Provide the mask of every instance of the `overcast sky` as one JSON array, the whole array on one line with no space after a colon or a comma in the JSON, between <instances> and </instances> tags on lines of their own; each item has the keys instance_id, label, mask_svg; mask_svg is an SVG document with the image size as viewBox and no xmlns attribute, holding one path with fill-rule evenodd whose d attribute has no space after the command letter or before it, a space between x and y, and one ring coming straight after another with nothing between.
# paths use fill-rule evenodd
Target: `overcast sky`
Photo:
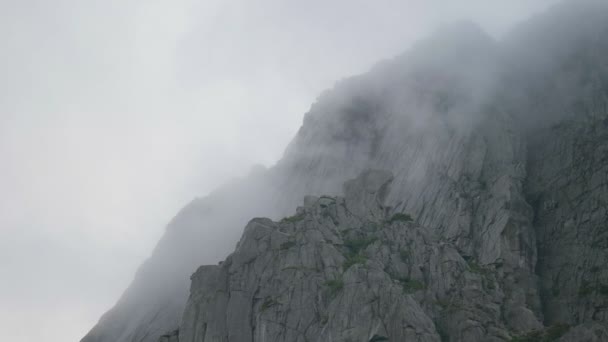
<instances>
[{"instance_id":1,"label":"overcast sky","mask_svg":"<svg viewBox=\"0 0 608 342\"><path fill-rule=\"evenodd\" d=\"M130 282L138 265L148 256L170 218L193 197L203 195L224 181L246 174L253 164L273 165L299 127L304 113L319 93L343 77L363 72L377 61L394 56L441 25L463 18L473 19L494 36L500 36L515 23L548 6L553 0L440 0L255 0L0 0L0 340L15 342L50 341L78 341L116 300Z\"/></svg>"}]
</instances>

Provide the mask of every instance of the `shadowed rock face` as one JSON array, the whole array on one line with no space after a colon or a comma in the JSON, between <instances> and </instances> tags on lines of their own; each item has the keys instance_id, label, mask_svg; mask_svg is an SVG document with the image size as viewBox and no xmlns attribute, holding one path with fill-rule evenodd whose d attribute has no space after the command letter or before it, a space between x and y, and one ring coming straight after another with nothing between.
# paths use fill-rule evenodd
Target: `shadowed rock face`
<instances>
[{"instance_id":1,"label":"shadowed rock face","mask_svg":"<svg viewBox=\"0 0 608 342\"><path fill-rule=\"evenodd\" d=\"M541 290L547 323L566 322L572 324L594 321L608 322L608 126L605 119L587 117L562 123L544 130L543 140L530 144L529 178L527 188L530 200L534 205L536 213L535 227L539 241L538 248L539 258L538 269L541 276Z\"/></svg>"},{"instance_id":2,"label":"shadowed rock face","mask_svg":"<svg viewBox=\"0 0 608 342\"><path fill-rule=\"evenodd\" d=\"M540 339L563 335L562 341L606 341L608 284L605 201L608 160L604 154L608 133L608 39L608 4L589 0L587 5L565 4L525 24L504 41L497 44L472 25L463 24L418 44L410 52L379 65L368 74L348 79L321 96L304 118L304 124L277 165L219 189L206 198L194 200L174 218L152 256L139 270L133 283L114 308L105 315L82 342L156 342L160 336L181 326L179 338L185 341L294 341L303 340L366 341L398 340L417 341L502 341L518 336ZM188 277L198 266L223 260L241 236L236 251L221 266L202 266L189 282ZM306 195L305 203L291 219L281 222L250 218L264 216L277 220L292 213ZM347 241L371 242L351 253ZM407 216L388 224L395 213L406 213L415 220L406 222ZM160 340L173 342L179 337L170 333Z\"/></svg>"}]
</instances>

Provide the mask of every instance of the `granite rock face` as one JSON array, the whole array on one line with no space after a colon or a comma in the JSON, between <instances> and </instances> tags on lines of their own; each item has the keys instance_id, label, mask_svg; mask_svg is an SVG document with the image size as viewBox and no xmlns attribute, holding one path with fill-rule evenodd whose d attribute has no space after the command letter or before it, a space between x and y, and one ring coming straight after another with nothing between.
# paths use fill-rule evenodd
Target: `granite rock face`
<instances>
[{"instance_id":1,"label":"granite rock face","mask_svg":"<svg viewBox=\"0 0 608 342\"><path fill-rule=\"evenodd\" d=\"M542 140L530 145L529 176L527 190L536 212L535 225L539 241L538 248L539 257L538 270L541 277L541 293L547 322L576 324L595 321L608 322L608 121L604 118L592 118L587 118L565 122L547 129Z\"/></svg>"},{"instance_id":2,"label":"granite rock face","mask_svg":"<svg viewBox=\"0 0 608 342\"><path fill-rule=\"evenodd\" d=\"M608 190L608 39L608 4L600 0L565 3L521 26L498 44L472 24L460 24L417 44L406 54L382 63L366 74L348 79L319 97L305 117L303 125L277 165L254 173L186 206L170 224L150 259L140 268L133 283L113 309L106 314L82 342L156 342L193 341L384 341L516 341L608 341L608 216L606 203ZM240 236L236 251L220 265L200 267L189 282L188 278L200 265L216 264L232 251Z\"/></svg>"},{"instance_id":3,"label":"granite rock face","mask_svg":"<svg viewBox=\"0 0 608 342\"><path fill-rule=\"evenodd\" d=\"M499 282L500 272L491 267L481 266L465 259L453 244L441 238L430 229L414 223L408 214L398 213L384 206L393 178L389 172L370 170L345 183L345 197L307 198L305 206L299 207L295 215L276 222L266 219L254 219L248 224L235 252L218 266L202 266L192 277L191 292L180 329L179 342L223 341L441 341L441 335L452 336L453 341L500 341L509 336L509 324L500 312L507 298Z\"/></svg>"}]
</instances>

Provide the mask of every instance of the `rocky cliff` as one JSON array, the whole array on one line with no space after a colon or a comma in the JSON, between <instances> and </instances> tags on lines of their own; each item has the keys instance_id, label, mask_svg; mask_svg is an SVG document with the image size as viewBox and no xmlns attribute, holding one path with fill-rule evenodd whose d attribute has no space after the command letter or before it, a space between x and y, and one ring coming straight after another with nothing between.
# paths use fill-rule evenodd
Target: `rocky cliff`
<instances>
[{"instance_id":1,"label":"rocky cliff","mask_svg":"<svg viewBox=\"0 0 608 342\"><path fill-rule=\"evenodd\" d=\"M606 205L608 170L608 63L608 5L600 1L563 4L521 26L502 42L496 42L472 24L460 24L415 45L409 52L378 65L369 73L342 81L319 98L306 115L302 127L276 166L260 171L191 203L170 223L167 232L119 302L85 338L83 342L158 341L220 341L495 341L516 340L607 341L607 331ZM219 266L203 266L187 281L198 266L223 260L247 226L235 252ZM283 221L251 218L264 216Z\"/></svg>"},{"instance_id":2,"label":"rocky cliff","mask_svg":"<svg viewBox=\"0 0 608 342\"><path fill-rule=\"evenodd\" d=\"M509 337L511 325L520 326L524 317L503 314L502 309L512 305L501 280L506 272L496 265L481 265L434 229L417 224L410 215L384 205L394 180L391 173L371 170L344 184L345 197L307 197L295 215L276 222L266 219L254 219L248 224L235 252L218 266L202 266L192 277L191 292L179 334L180 341L440 341L443 335L458 341L501 341ZM522 322L526 326L535 323L531 314L532 322Z\"/></svg>"}]
</instances>

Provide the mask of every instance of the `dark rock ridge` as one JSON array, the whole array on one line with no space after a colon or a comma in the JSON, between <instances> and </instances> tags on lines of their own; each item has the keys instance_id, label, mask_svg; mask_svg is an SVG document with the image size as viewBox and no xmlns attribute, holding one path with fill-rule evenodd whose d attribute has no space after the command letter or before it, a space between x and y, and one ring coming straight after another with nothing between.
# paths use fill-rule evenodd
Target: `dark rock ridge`
<instances>
[{"instance_id":1,"label":"dark rock ridge","mask_svg":"<svg viewBox=\"0 0 608 342\"><path fill-rule=\"evenodd\" d=\"M342 81L319 98L306 115L302 127L277 164L193 201L175 217L151 256L114 308L104 315L82 342L155 342L194 341L383 341L385 337L392 341L608 341L608 211L608 63L608 3L602 0L564 3L524 24L502 41L497 43L472 24L460 24L415 45L408 53L377 65L371 72ZM264 216L277 220L291 214L306 195L328 197L307 197L295 216L280 222L250 218ZM225 259L247 226L235 252L219 266L203 266L188 280L195 268Z\"/></svg>"}]
</instances>

